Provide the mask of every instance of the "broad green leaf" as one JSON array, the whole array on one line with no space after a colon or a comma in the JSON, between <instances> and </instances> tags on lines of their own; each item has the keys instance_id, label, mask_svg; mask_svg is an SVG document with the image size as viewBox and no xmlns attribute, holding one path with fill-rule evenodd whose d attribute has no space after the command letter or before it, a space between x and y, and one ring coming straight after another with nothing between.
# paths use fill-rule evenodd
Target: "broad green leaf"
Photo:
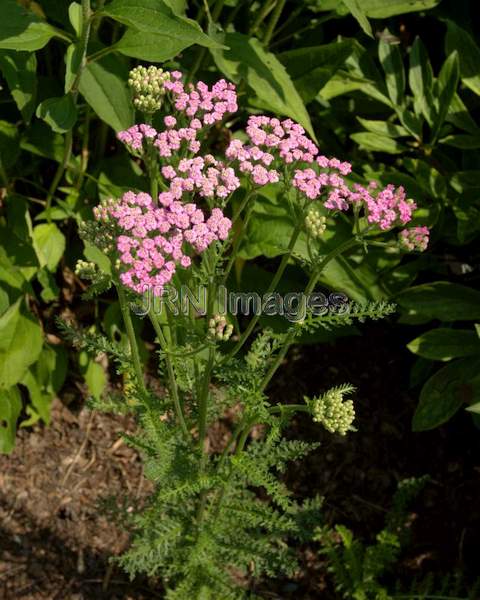
<instances>
[{"instance_id":1,"label":"broad green leaf","mask_svg":"<svg viewBox=\"0 0 480 600\"><path fill-rule=\"evenodd\" d=\"M376 133L364 132L355 133L350 136L357 144L367 150L384 152L392 154L397 154L405 152L407 148L393 139Z\"/></svg>"},{"instance_id":2,"label":"broad green leaf","mask_svg":"<svg viewBox=\"0 0 480 600\"><path fill-rule=\"evenodd\" d=\"M20 148L35 155L53 160L57 162L61 162L63 158L64 148L64 141L62 135L54 133L46 123L35 119L32 124L28 127L20 141Z\"/></svg>"},{"instance_id":3,"label":"broad green leaf","mask_svg":"<svg viewBox=\"0 0 480 600\"><path fill-rule=\"evenodd\" d=\"M192 42L187 42L185 39L172 37L149 32L143 32L130 27L115 46L118 51L126 56L154 62L163 62L176 56L184 49L192 44Z\"/></svg>"},{"instance_id":4,"label":"broad green leaf","mask_svg":"<svg viewBox=\"0 0 480 600\"><path fill-rule=\"evenodd\" d=\"M349 70L349 78L352 82L357 82L358 87L356 89L385 104L392 108L395 108L391 100L388 95L388 91L384 79L381 75L371 55L360 43L353 41L354 45L354 50L346 60L346 64ZM325 90L321 90L323 95Z\"/></svg>"},{"instance_id":5,"label":"broad green leaf","mask_svg":"<svg viewBox=\"0 0 480 600\"><path fill-rule=\"evenodd\" d=\"M36 116L44 120L51 128L54 132L63 133L72 129L77 119L77 109L75 103L71 94L64 95L66 96L49 98L39 104L36 111Z\"/></svg>"},{"instance_id":6,"label":"broad green leaf","mask_svg":"<svg viewBox=\"0 0 480 600\"><path fill-rule=\"evenodd\" d=\"M22 423L22 426L32 425L39 417L48 425L50 421L50 407L53 399L62 386L66 376L67 366L67 356L64 348L60 346L45 346L43 349L37 362L28 370L21 383L27 387L34 410L29 411L31 416L27 421Z\"/></svg>"},{"instance_id":7,"label":"broad green leaf","mask_svg":"<svg viewBox=\"0 0 480 600\"><path fill-rule=\"evenodd\" d=\"M256 95L263 106L274 112L290 117L302 125L315 140L315 136L308 113L287 71L274 54L265 51L258 40L239 33L226 33L222 38L223 43L228 46L229 50L211 50L213 56L218 68L230 79L236 82L245 81Z\"/></svg>"},{"instance_id":8,"label":"broad green leaf","mask_svg":"<svg viewBox=\"0 0 480 600\"><path fill-rule=\"evenodd\" d=\"M455 22L447 19L446 53L451 54L455 49L458 53L460 64L460 73L462 80L471 90L480 96L480 49L467 31L458 26Z\"/></svg>"},{"instance_id":9,"label":"broad green leaf","mask_svg":"<svg viewBox=\"0 0 480 600\"><path fill-rule=\"evenodd\" d=\"M69 45L65 54L65 65L66 69L65 74L65 81L64 90L66 94L72 89L78 74L82 61L82 50L79 43Z\"/></svg>"},{"instance_id":10,"label":"broad green leaf","mask_svg":"<svg viewBox=\"0 0 480 600\"><path fill-rule=\"evenodd\" d=\"M379 42L379 58L385 73L386 84L389 96L394 106L397 107L403 105L405 97L405 74L401 52L398 44L389 43L382 38Z\"/></svg>"},{"instance_id":11,"label":"broad green leaf","mask_svg":"<svg viewBox=\"0 0 480 600\"><path fill-rule=\"evenodd\" d=\"M126 129L134 123L134 114L130 94L127 88L128 68L118 57L111 55L90 63L83 70L79 85L80 92L99 117L109 125L117 132Z\"/></svg>"},{"instance_id":12,"label":"broad green leaf","mask_svg":"<svg viewBox=\"0 0 480 600\"><path fill-rule=\"evenodd\" d=\"M480 129L469 113L465 105L457 93L456 92L450 104L446 118L446 121L453 124L457 127L472 134L480 134Z\"/></svg>"},{"instance_id":13,"label":"broad green leaf","mask_svg":"<svg viewBox=\"0 0 480 600\"><path fill-rule=\"evenodd\" d=\"M419 402L412 420L412 431L423 431L435 428L449 420L464 404L472 404L480 398L480 359L461 359L450 363L438 371L426 382L421 391Z\"/></svg>"},{"instance_id":14,"label":"broad green leaf","mask_svg":"<svg viewBox=\"0 0 480 600\"><path fill-rule=\"evenodd\" d=\"M463 149L476 149L480 148L480 135L471 135L453 134L440 139L439 142L456 148Z\"/></svg>"},{"instance_id":15,"label":"broad green leaf","mask_svg":"<svg viewBox=\"0 0 480 600\"><path fill-rule=\"evenodd\" d=\"M129 38L125 45L131 49L133 45L132 35L136 35L139 43L144 33L157 35L158 45L166 47L163 51L159 47L159 56L162 51L166 58L156 60L163 60L173 57L183 49L195 44L213 48L221 47L216 41L204 33L194 21L178 15L164 0L114 0L102 9L101 13L122 23L133 29L135 33L129 33ZM151 46L153 42L150 36L146 44ZM122 50L122 39L117 49Z\"/></svg>"},{"instance_id":16,"label":"broad green leaf","mask_svg":"<svg viewBox=\"0 0 480 600\"><path fill-rule=\"evenodd\" d=\"M351 40L344 41L312 47L298 48L278 55L279 59L286 68L297 90L305 102L311 101L332 77L352 52L354 46Z\"/></svg>"},{"instance_id":17,"label":"broad green leaf","mask_svg":"<svg viewBox=\"0 0 480 600\"><path fill-rule=\"evenodd\" d=\"M4 50L0 52L0 68L7 82L13 98L25 121L28 122L32 116L35 106L35 100L37 84L36 73L37 61L34 53L10 51Z\"/></svg>"},{"instance_id":18,"label":"broad green leaf","mask_svg":"<svg viewBox=\"0 0 480 600\"><path fill-rule=\"evenodd\" d=\"M379 19L388 18L392 16L399 15L411 12L423 11L433 8L439 4L441 0L357 0L361 6L364 13L368 18Z\"/></svg>"},{"instance_id":19,"label":"broad green leaf","mask_svg":"<svg viewBox=\"0 0 480 600\"><path fill-rule=\"evenodd\" d=\"M107 255L95 246L87 242L84 242L85 246L84 250L84 254L85 258L90 261L95 263L100 269L103 273L111 274L111 265L110 260Z\"/></svg>"},{"instance_id":20,"label":"broad green leaf","mask_svg":"<svg viewBox=\"0 0 480 600\"><path fill-rule=\"evenodd\" d=\"M454 358L458 358L475 355L480 355L480 341L476 333L472 330L465 330L442 328L438 328L429 331L411 341L407 346L411 352L425 358L436 360L448 361Z\"/></svg>"},{"instance_id":21,"label":"broad green leaf","mask_svg":"<svg viewBox=\"0 0 480 600\"><path fill-rule=\"evenodd\" d=\"M467 411L472 412L476 414L480 414L480 401L471 405L466 408Z\"/></svg>"},{"instance_id":22,"label":"broad green leaf","mask_svg":"<svg viewBox=\"0 0 480 600\"><path fill-rule=\"evenodd\" d=\"M79 360L80 370L84 378L90 393L96 400L100 400L101 397L107 382L105 371L103 367L92 359L84 350L79 355Z\"/></svg>"},{"instance_id":23,"label":"broad green leaf","mask_svg":"<svg viewBox=\"0 0 480 600\"><path fill-rule=\"evenodd\" d=\"M420 317L422 322L427 322L433 319L437 319L446 322L480 319L480 292L463 285L442 281L412 287L398 295L395 300L408 316Z\"/></svg>"},{"instance_id":24,"label":"broad green leaf","mask_svg":"<svg viewBox=\"0 0 480 600\"><path fill-rule=\"evenodd\" d=\"M403 127L392 123L387 121L375 120L369 120L357 117L357 119L361 124L364 128L371 132L379 135L393 138L409 136L409 132Z\"/></svg>"},{"instance_id":25,"label":"broad green leaf","mask_svg":"<svg viewBox=\"0 0 480 600\"><path fill-rule=\"evenodd\" d=\"M458 54L455 50L443 64L435 85L435 95L437 99L437 107L436 114L432 129L432 141L436 140L447 115L448 110L456 92L460 76Z\"/></svg>"},{"instance_id":26,"label":"broad green leaf","mask_svg":"<svg viewBox=\"0 0 480 600\"><path fill-rule=\"evenodd\" d=\"M80 3L76 2L73 2L69 5L68 10L69 20L77 36L80 37L82 28L82 20L83 22L82 13L82 7Z\"/></svg>"},{"instance_id":27,"label":"broad green leaf","mask_svg":"<svg viewBox=\"0 0 480 600\"><path fill-rule=\"evenodd\" d=\"M55 270L65 250L66 243L64 234L60 231L56 224L52 223L42 223L34 227L33 232L33 236L34 246L39 262L42 267L46 266L51 271Z\"/></svg>"},{"instance_id":28,"label":"broad green leaf","mask_svg":"<svg viewBox=\"0 0 480 600\"><path fill-rule=\"evenodd\" d=\"M10 453L15 445L16 424L21 412L22 404L20 393L17 386L13 386L8 389L0 389L0 453Z\"/></svg>"},{"instance_id":29,"label":"broad green leaf","mask_svg":"<svg viewBox=\"0 0 480 600\"><path fill-rule=\"evenodd\" d=\"M36 361L41 351L43 340L41 327L33 319L31 315L27 316L21 313L20 308L21 298L0 317L0 390L10 388L22 379L29 366Z\"/></svg>"},{"instance_id":30,"label":"broad green leaf","mask_svg":"<svg viewBox=\"0 0 480 600\"><path fill-rule=\"evenodd\" d=\"M363 5L361 4L361 0L342 0L343 4L348 8L351 13L358 22L364 32L369 36L373 38L373 34L371 26L369 22L365 13Z\"/></svg>"},{"instance_id":31,"label":"broad green leaf","mask_svg":"<svg viewBox=\"0 0 480 600\"><path fill-rule=\"evenodd\" d=\"M429 58L424 45L418 36L411 48L410 56L409 79L409 85L414 97L414 104L417 115L422 114L430 125L433 123L434 115L433 97L432 93L433 89L433 72Z\"/></svg>"},{"instance_id":32,"label":"broad green leaf","mask_svg":"<svg viewBox=\"0 0 480 600\"><path fill-rule=\"evenodd\" d=\"M37 276L38 282L42 285L42 290L40 293L42 300L47 303L57 300L60 292L60 290L57 285L54 277L52 273L45 267L38 270Z\"/></svg>"},{"instance_id":33,"label":"broad green leaf","mask_svg":"<svg viewBox=\"0 0 480 600\"><path fill-rule=\"evenodd\" d=\"M0 26L0 49L5 49L21 51L34 51L44 47L52 37L57 36L65 39L69 39L64 32L53 27L41 19L35 14L19 4L14 0L2 0L2 8Z\"/></svg>"},{"instance_id":34,"label":"broad green leaf","mask_svg":"<svg viewBox=\"0 0 480 600\"><path fill-rule=\"evenodd\" d=\"M0 160L4 168L12 167L16 162L19 152L19 141L18 130L15 124L4 121L0 121Z\"/></svg>"},{"instance_id":35,"label":"broad green leaf","mask_svg":"<svg viewBox=\"0 0 480 600\"><path fill-rule=\"evenodd\" d=\"M480 170L470 170L466 171L459 171L454 174L450 179L450 183L455 190L460 193L463 193L468 190L474 188L480 188Z\"/></svg>"}]
</instances>

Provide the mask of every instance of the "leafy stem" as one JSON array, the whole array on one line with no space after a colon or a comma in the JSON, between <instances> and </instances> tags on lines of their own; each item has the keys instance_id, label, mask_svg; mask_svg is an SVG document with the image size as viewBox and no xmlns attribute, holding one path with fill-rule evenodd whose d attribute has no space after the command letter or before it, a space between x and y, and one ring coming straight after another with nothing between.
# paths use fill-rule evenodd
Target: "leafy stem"
<instances>
[{"instance_id":1,"label":"leafy stem","mask_svg":"<svg viewBox=\"0 0 480 600\"><path fill-rule=\"evenodd\" d=\"M189 439L189 434L183 413L178 392L178 388L172 363L166 339L153 308L149 312L149 317L153 326L160 346L164 354L165 361L167 368L169 389L174 405L175 410L180 427L185 438Z\"/></svg>"},{"instance_id":2,"label":"leafy stem","mask_svg":"<svg viewBox=\"0 0 480 600\"><path fill-rule=\"evenodd\" d=\"M348 240L333 250L325 257L313 271L308 282L304 292L305 297L313 291L320 276L326 266L330 261L357 245L363 243L357 236ZM260 390L264 391L275 373L285 357L292 343L296 333L294 328L288 333L282 348L262 381Z\"/></svg>"},{"instance_id":3,"label":"leafy stem","mask_svg":"<svg viewBox=\"0 0 480 600\"><path fill-rule=\"evenodd\" d=\"M145 386L142 367L137 343L130 312L126 296L121 284L117 284L116 287L121 311L127 334L129 341L131 355L134 369L139 387L144 394L147 395L147 391Z\"/></svg>"}]
</instances>

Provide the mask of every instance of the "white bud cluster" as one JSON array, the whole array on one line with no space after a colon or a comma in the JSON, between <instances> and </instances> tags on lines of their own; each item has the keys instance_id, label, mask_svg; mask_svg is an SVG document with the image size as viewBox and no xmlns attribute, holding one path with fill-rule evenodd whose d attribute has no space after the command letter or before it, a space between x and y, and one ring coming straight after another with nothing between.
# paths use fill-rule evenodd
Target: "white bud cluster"
<instances>
[{"instance_id":1,"label":"white bud cluster","mask_svg":"<svg viewBox=\"0 0 480 600\"><path fill-rule=\"evenodd\" d=\"M321 396L310 401L310 404L314 421L322 424L330 433L337 433L344 436L349 431L355 431L352 425L355 417L354 403L350 400L344 400L344 395L354 389L350 387L344 388L333 388Z\"/></svg>"},{"instance_id":2,"label":"white bud cluster","mask_svg":"<svg viewBox=\"0 0 480 600\"><path fill-rule=\"evenodd\" d=\"M133 92L133 102L136 108L146 113L153 113L161 108L163 97L165 93L164 82L170 79L170 74L164 71L160 68L153 65L149 67L139 66L130 71L129 76L128 83Z\"/></svg>"},{"instance_id":3,"label":"white bud cluster","mask_svg":"<svg viewBox=\"0 0 480 600\"><path fill-rule=\"evenodd\" d=\"M309 234L314 238L320 238L326 230L326 217L320 214L318 210L312 207L308 212L305 218L305 226Z\"/></svg>"},{"instance_id":4,"label":"white bud cluster","mask_svg":"<svg viewBox=\"0 0 480 600\"><path fill-rule=\"evenodd\" d=\"M233 327L231 324L227 324L226 318L222 316L217 314L209 320L209 327L208 331L210 336L215 338L221 341L227 341L231 336L233 332Z\"/></svg>"},{"instance_id":5,"label":"white bud cluster","mask_svg":"<svg viewBox=\"0 0 480 600\"><path fill-rule=\"evenodd\" d=\"M75 267L75 274L80 277L84 279L91 280L95 279L97 272L97 265L93 262L78 260Z\"/></svg>"}]
</instances>

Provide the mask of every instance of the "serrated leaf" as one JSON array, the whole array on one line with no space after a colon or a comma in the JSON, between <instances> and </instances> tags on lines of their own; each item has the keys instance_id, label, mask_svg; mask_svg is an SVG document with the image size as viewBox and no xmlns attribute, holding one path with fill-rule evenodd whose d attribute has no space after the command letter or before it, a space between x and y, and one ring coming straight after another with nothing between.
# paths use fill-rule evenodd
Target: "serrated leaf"
<instances>
[{"instance_id":1,"label":"serrated leaf","mask_svg":"<svg viewBox=\"0 0 480 600\"><path fill-rule=\"evenodd\" d=\"M22 408L22 404L19 390L17 386L13 386L8 389L0 389L0 453L7 454L11 452L15 444L16 428L16 424Z\"/></svg>"},{"instance_id":2,"label":"serrated leaf","mask_svg":"<svg viewBox=\"0 0 480 600\"><path fill-rule=\"evenodd\" d=\"M37 85L36 71L37 63L36 57L34 53L3 50L0 53L0 68L7 83L13 98L25 121L28 122L32 116L35 106L35 100Z\"/></svg>"},{"instance_id":3,"label":"serrated leaf","mask_svg":"<svg viewBox=\"0 0 480 600\"><path fill-rule=\"evenodd\" d=\"M36 111L36 116L44 120L51 128L54 132L63 133L70 130L74 125L77 119L77 109L75 103L71 94L64 95L66 96L49 98L39 104Z\"/></svg>"},{"instance_id":4,"label":"serrated leaf","mask_svg":"<svg viewBox=\"0 0 480 600\"><path fill-rule=\"evenodd\" d=\"M460 408L463 404L475 402L479 397L480 391L480 359L461 359L450 363L438 371L426 382L421 391L419 402L412 420L412 431L423 431L435 428L449 420Z\"/></svg>"},{"instance_id":5,"label":"serrated leaf","mask_svg":"<svg viewBox=\"0 0 480 600\"><path fill-rule=\"evenodd\" d=\"M56 224L52 223L43 223L34 227L33 232L33 238L34 246L39 262L42 267L46 266L51 271L55 270L65 250L66 243L64 234L60 231Z\"/></svg>"},{"instance_id":6,"label":"serrated leaf","mask_svg":"<svg viewBox=\"0 0 480 600\"><path fill-rule=\"evenodd\" d=\"M287 71L274 54L265 51L257 39L238 33L226 33L221 39L229 50L211 50L213 56L218 68L230 79L236 82L245 81L257 96L261 104L274 112L290 117L299 123L306 129L313 139L315 138L309 115Z\"/></svg>"},{"instance_id":7,"label":"serrated leaf","mask_svg":"<svg viewBox=\"0 0 480 600\"><path fill-rule=\"evenodd\" d=\"M84 70L80 79L79 88L81 93L97 115L117 132L126 129L132 125L134 120L134 112L130 94L127 88L128 68L118 57L110 55L88 64Z\"/></svg>"},{"instance_id":8,"label":"serrated leaf","mask_svg":"<svg viewBox=\"0 0 480 600\"><path fill-rule=\"evenodd\" d=\"M454 358L458 358L476 355L480 355L480 341L474 331L470 330L464 330L443 328L439 328L431 330L412 340L407 346L411 352L425 358L436 360L448 361Z\"/></svg>"}]
</instances>

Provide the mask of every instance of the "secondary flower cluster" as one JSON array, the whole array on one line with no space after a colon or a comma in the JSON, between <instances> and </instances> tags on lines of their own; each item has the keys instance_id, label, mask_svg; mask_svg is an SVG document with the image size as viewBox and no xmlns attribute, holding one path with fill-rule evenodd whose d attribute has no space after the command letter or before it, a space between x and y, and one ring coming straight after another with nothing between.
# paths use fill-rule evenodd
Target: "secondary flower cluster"
<instances>
[{"instance_id":1,"label":"secondary flower cluster","mask_svg":"<svg viewBox=\"0 0 480 600\"><path fill-rule=\"evenodd\" d=\"M350 400L344 400L344 395L350 393L355 389L352 386L346 385L331 389L321 396L308 401L311 409L314 421L320 423L331 433L338 433L343 436L349 431L354 431L353 424L355 413L353 402Z\"/></svg>"},{"instance_id":2,"label":"secondary flower cluster","mask_svg":"<svg viewBox=\"0 0 480 600\"><path fill-rule=\"evenodd\" d=\"M189 267L192 259L183 251L186 242L197 252L203 252L213 241L226 239L231 226L230 220L225 217L220 209L214 207L210 217L206 220L203 212L193 203L186 204L170 198L159 198L163 203L160 207L155 206L150 195L145 193L126 192L119 201L110 200L94 209L95 219L114 227L116 248L119 256L120 279L125 286L140 294L151 288L156 296L162 294L164 285L170 281L179 263L183 267Z\"/></svg>"},{"instance_id":3,"label":"secondary flower cluster","mask_svg":"<svg viewBox=\"0 0 480 600\"><path fill-rule=\"evenodd\" d=\"M402 230L399 235L400 246L409 251L415 251L413 250L423 251L427 248L429 240L429 229L425 226L421 227L415 227Z\"/></svg>"},{"instance_id":4,"label":"secondary flower cluster","mask_svg":"<svg viewBox=\"0 0 480 600\"><path fill-rule=\"evenodd\" d=\"M176 169L171 165L163 167L161 171L165 179L170 181L169 191L160 195L162 202L169 197L179 199L184 192L196 192L203 197L210 198L215 196L224 199L241 185L235 173L234 169L226 166L211 155L206 155L202 157L197 157L189 159L181 159Z\"/></svg>"},{"instance_id":5,"label":"secondary flower cluster","mask_svg":"<svg viewBox=\"0 0 480 600\"><path fill-rule=\"evenodd\" d=\"M136 108L147 113L153 113L160 109L162 104L162 100L165 94L165 90L164 83L170 79L170 73L165 72L160 68L153 66L147 67L139 66L130 71L129 76L128 83L133 93L133 102Z\"/></svg>"},{"instance_id":6,"label":"secondary flower cluster","mask_svg":"<svg viewBox=\"0 0 480 600\"><path fill-rule=\"evenodd\" d=\"M143 141L148 139L152 140L157 136L157 132L154 128L147 124L138 124L118 133L118 139L124 143L133 154L140 155L144 147Z\"/></svg>"},{"instance_id":7,"label":"secondary flower cluster","mask_svg":"<svg viewBox=\"0 0 480 600\"><path fill-rule=\"evenodd\" d=\"M182 73L178 71L171 72L171 79L164 83L165 90L171 93L174 106L176 110L184 114L191 119L195 118L199 120L203 126L208 126L222 120L226 113L233 113L238 110L237 97L234 84L228 82L223 79L216 82L211 89L203 82L184 85L181 81Z\"/></svg>"}]
</instances>

